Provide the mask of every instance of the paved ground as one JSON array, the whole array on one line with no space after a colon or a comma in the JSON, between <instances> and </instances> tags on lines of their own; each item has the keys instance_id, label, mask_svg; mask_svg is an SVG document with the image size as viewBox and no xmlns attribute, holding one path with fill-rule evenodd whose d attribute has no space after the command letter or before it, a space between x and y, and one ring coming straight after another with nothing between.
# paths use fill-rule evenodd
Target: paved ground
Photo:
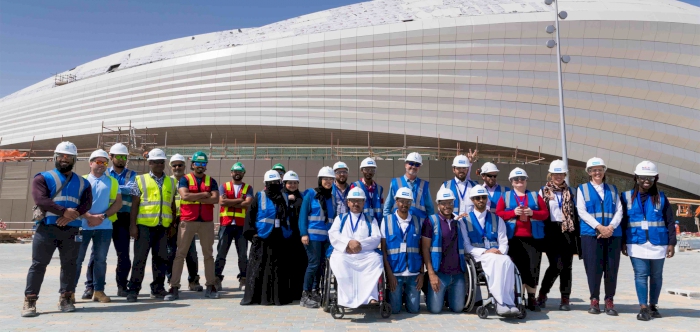
<instances>
[{"instance_id":1,"label":"paved ground","mask_svg":"<svg viewBox=\"0 0 700 332\"><path fill-rule=\"evenodd\" d=\"M56 310L59 269L57 253L48 269L38 305L40 316L35 318L20 318L27 269L30 264L31 244L0 244L0 331L42 330L59 331L171 330L208 331L233 330L266 331L357 331L458 330L477 330L482 331L506 329L516 331L607 330L637 331L641 330L696 331L700 320L700 301L663 293L660 301L663 318L648 322L640 322L635 319L638 309L629 259L622 259L616 303L621 315L616 318L603 315L594 316L587 313L587 289L581 260L574 263L574 278L573 311L565 312L544 310L540 313L529 313L526 320L502 319L493 314L484 321L471 314L451 314L431 315L424 309L418 316L403 313L386 320L381 318L378 313L361 310L347 316L341 320L333 320L330 315L319 310L305 309L297 305L279 307L239 306L242 292L229 287L237 287L237 281L232 281L224 284L226 292L220 301L203 299L203 293L183 292L180 301L167 303L142 297L138 303L126 303L124 298L113 298L113 303L107 304L79 301L75 313L61 313ZM686 252L666 261L664 288L693 288L700 291L700 252ZM114 274L116 256L112 248L109 254L107 295L115 295ZM147 272L145 287L150 283L150 272ZM235 263L229 263L227 269L235 270ZM237 271L227 271L226 275L235 275ZM557 291L549 295L559 296ZM554 305L558 300L549 300ZM543 270L547 259L543 259Z\"/></svg>"}]
</instances>

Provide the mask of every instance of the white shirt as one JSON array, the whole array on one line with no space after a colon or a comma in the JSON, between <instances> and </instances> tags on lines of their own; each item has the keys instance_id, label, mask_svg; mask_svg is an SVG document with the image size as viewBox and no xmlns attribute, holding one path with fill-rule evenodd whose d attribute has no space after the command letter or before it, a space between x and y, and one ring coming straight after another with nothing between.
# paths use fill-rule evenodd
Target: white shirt
<instances>
[{"instance_id":1,"label":"white shirt","mask_svg":"<svg viewBox=\"0 0 700 332\"><path fill-rule=\"evenodd\" d=\"M412 217L409 213L407 219L403 219L399 216L398 211L394 213L397 219L399 226L401 230L404 234L412 221ZM411 273L407 266L406 270L400 273L394 273L395 276L414 276L420 273ZM386 239L385 227L381 227L381 233L382 239ZM385 218L384 222L388 222L388 218ZM416 233L412 234L408 234L407 236L412 236ZM420 237L420 233L416 236Z\"/></svg>"},{"instance_id":2,"label":"white shirt","mask_svg":"<svg viewBox=\"0 0 700 332\"><path fill-rule=\"evenodd\" d=\"M461 181L455 176L454 180L456 184L457 191L457 195L459 199L460 206L459 207L459 214L472 212L473 208L473 203L469 197L469 191L472 186L466 178L465 181ZM447 182L447 188L444 182L440 187L451 190L449 186L449 182ZM462 193L465 195L462 198Z\"/></svg>"},{"instance_id":3,"label":"white shirt","mask_svg":"<svg viewBox=\"0 0 700 332\"><path fill-rule=\"evenodd\" d=\"M563 222L563 214L558 202L560 201L563 202L562 192L556 191L552 193L556 194L556 198L552 200L549 200L548 206L549 204L550 217L551 221L556 222ZM546 201L544 194L541 189L538 194Z\"/></svg>"},{"instance_id":4,"label":"white shirt","mask_svg":"<svg viewBox=\"0 0 700 332\"><path fill-rule=\"evenodd\" d=\"M369 236L369 229L365 220L362 214L351 213L352 219L348 216L343 229L341 233L340 227L341 221L340 216L336 216L331 228L328 232L331 244L334 248L334 252L339 252L343 254L347 254L345 251L350 240L355 240L361 243L361 253L371 252L378 248L381 242L381 232L374 217L371 224L372 230L372 236ZM353 231L352 229L355 222L357 222L357 229Z\"/></svg>"},{"instance_id":5,"label":"white shirt","mask_svg":"<svg viewBox=\"0 0 700 332\"><path fill-rule=\"evenodd\" d=\"M504 255L506 255L509 248L505 222L504 222L502 218L498 217L498 250ZM476 257L481 255L489 249L479 248L472 246L467 233L467 229L466 225L460 228L463 237L465 241L466 250L472 255ZM483 230L485 226L485 219L487 215L488 211L481 212L474 210L474 215L476 216L479 223ZM463 222L471 222L470 218L465 218Z\"/></svg>"},{"instance_id":6,"label":"white shirt","mask_svg":"<svg viewBox=\"0 0 700 332\"><path fill-rule=\"evenodd\" d=\"M642 259L662 259L666 257L667 245L653 245L648 241L643 244L627 244L627 251L629 256Z\"/></svg>"},{"instance_id":7,"label":"white shirt","mask_svg":"<svg viewBox=\"0 0 700 332\"><path fill-rule=\"evenodd\" d=\"M497 185L493 186L495 187L489 187L485 182L483 185L485 189L489 192L489 194L487 198L487 209L490 209L491 203L492 205L491 198L493 196L497 187ZM495 206L493 210L494 211L490 211L495 213ZM499 202L493 202L497 204Z\"/></svg>"},{"instance_id":8,"label":"white shirt","mask_svg":"<svg viewBox=\"0 0 700 332\"><path fill-rule=\"evenodd\" d=\"M577 191L577 203L576 203L579 216L584 222L594 229L600 224L593 216L589 214L586 208L585 200L583 194L579 188ZM614 229L618 227L621 223L623 214L621 201L619 197L616 197L617 204L616 205L616 210L610 224ZM591 183L598 194L600 198L604 198L604 188L603 184L599 185L595 184L592 181Z\"/></svg>"}]
</instances>

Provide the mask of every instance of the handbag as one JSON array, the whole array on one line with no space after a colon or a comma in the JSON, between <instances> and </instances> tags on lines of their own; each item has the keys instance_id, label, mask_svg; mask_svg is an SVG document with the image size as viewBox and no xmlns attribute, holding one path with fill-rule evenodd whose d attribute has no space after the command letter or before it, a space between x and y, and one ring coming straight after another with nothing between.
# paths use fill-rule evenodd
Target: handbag
<instances>
[{"instance_id":1,"label":"handbag","mask_svg":"<svg viewBox=\"0 0 700 332\"><path fill-rule=\"evenodd\" d=\"M32 208L32 221L37 222L37 223L43 220L46 216L46 211L42 210L38 205L34 205ZM71 180L73 174L72 171L68 178L65 180L51 197L50 200L53 200L61 191L64 186Z\"/></svg>"}]
</instances>

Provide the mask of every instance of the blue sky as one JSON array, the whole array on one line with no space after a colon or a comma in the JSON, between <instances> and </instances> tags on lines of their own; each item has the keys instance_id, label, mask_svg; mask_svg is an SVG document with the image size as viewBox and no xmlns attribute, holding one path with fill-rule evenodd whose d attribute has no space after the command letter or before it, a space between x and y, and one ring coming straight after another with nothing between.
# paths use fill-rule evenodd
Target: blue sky
<instances>
[{"instance_id":1,"label":"blue sky","mask_svg":"<svg viewBox=\"0 0 700 332\"><path fill-rule=\"evenodd\" d=\"M251 1L229 0L117 0L0 0L0 98L67 69L113 53L140 46L185 36L229 29L260 26L289 18L339 6L360 2L361 0L260 0ZM700 6L700 0L684 0L689 3Z\"/></svg>"}]
</instances>

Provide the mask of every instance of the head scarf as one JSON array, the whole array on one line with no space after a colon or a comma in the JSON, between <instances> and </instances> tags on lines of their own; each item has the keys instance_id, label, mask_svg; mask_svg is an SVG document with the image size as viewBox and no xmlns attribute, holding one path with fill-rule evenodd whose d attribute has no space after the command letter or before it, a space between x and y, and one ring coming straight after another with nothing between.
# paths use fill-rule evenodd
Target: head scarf
<instances>
[{"instance_id":1,"label":"head scarf","mask_svg":"<svg viewBox=\"0 0 700 332\"><path fill-rule=\"evenodd\" d=\"M562 205L561 207L563 218L561 225L562 232L573 232L575 228L574 227L574 205L571 193L565 181L561 185L557 185L552 181L548 181L543 189L543 193L544 199L549 207L549 200L556 200L555 193L559 191L562 195Z\"/></svg>"},{"instance_id":2,"label":"head scarf","mask_svg":"<svg viewBox=\"0 0 700 332\"><path fill-rule=\"evenodd\" d=\"M281 193L282 188L281 184L274 184L271 182L265 182L265 192L268 198L275 204L277 212L276 218L286 224L287 222L287 204L284 198Z\"/></svg>"},{"instance_id":3,"label":"head scarf","mask_svg":"<svg viewBox=\"0 0 700 332\"><path fill-rule=\"evenodd\" d=\"M326 200L331 198L332 196L332 187L331 189L327 189L322 186L322 178L318 178L318 186L315 190L316 194L314 198L318 200L324 213L326 217L326 223L329 215L328 210L328 208L326 202Z\"/></svg>"}]
</instances>

